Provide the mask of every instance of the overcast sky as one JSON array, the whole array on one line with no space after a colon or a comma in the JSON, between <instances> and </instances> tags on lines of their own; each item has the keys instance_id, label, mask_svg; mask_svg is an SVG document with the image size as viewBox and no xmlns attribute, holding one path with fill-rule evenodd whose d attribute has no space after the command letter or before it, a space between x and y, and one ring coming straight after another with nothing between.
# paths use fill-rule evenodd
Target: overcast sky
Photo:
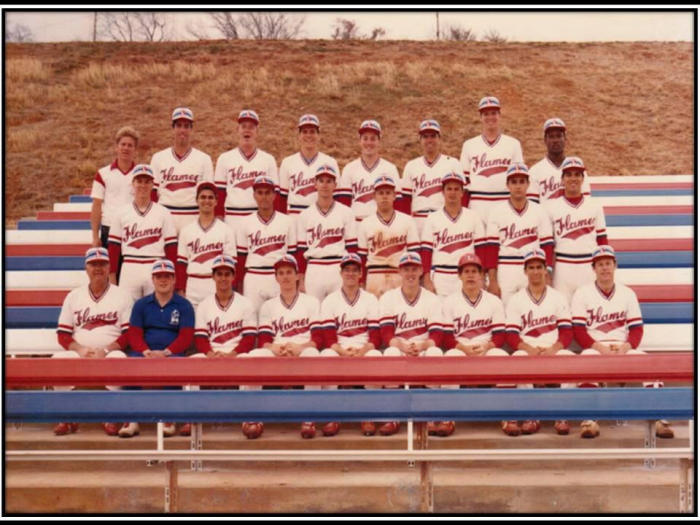
<instances>
[{"instance_id":1,"label":"overcast sky","mask_svg":"<svg viewBox=\"0 0 700 525\"><path fill-rule=\"evenodd\" d=\"M454 24L471 29L480 38L489 31L494 31L511 41L693 41L693 12L609 11L510 12L503 10L492 10L487 12L456 12L440 11L439 20L441 31ZM435 11L405 12L385 10L379 11L310 11L305 13L304 38L329 38L336 18L348 18L356 21L362 32L369 33L375 26L386 29L386 39L435 39L436 27ZM31 29L35 42L78 41L92 39L92 12L50 12L35 10L18 12L5 12L7 24L22 24ZM193 39L185 31L188 23L204 28L210 27L210 17L206 12L181 11L170 14L179 40ZM213 38L220 38L219 34L210 29ZM211 6L212 11L222 6Z\"/></svg>"}]
</instances>

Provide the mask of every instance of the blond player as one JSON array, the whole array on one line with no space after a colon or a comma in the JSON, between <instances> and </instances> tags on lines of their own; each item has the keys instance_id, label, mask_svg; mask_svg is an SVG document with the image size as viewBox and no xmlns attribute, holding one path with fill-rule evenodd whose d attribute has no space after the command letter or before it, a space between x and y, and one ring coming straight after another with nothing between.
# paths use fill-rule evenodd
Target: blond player
<instances>
[{"instance_id":1,"label":"blond player","mask_svg":"<svg viewBox=\"0 0 700 525\"><path fill-rule=\"evenodd\" d=\"M379 176L387 176L395 180L399 180L399 172L394 164L380 157L380 147L382 131L379 123L374 120L366 120L361 125L359 129L361 156L347 164L343 169L341 179L334 195L338 201L350 207L355 217L358 222L376 211L376 204L374 198L373 183Z\"/></svg>"},{"instance_id":2,"label":"blond player","mask_svg":"<svg viewBox=\"0 0 700 525\"><path fill-rule=\"evenodd\" d=\"M469 192L469 207L478 212L484 223L486 223L489 209L494 202L506 200L508 196L505 177L506 171L509 165L514 162L523 162L523 155L520 142L516 139L501 132L500 119L501 121L500 102L496 97L488 96L481 99L478 106L479 113L482 126L482 133L464 142L461 153L460 162L466 179Z\"/></svg>"},{"instance_id":3,"label":"blond player","mask_svg":"<svg viewBox=\"0 0 700 525\"><path fill-rule=\"evenodd\" d=\"M335 168L336 172L340 173L337 161L329 155L319 151L321 137L320 133L320 122L317 116L312 114L305 114L300 117L298 123L298 134L300 145L300 150L282 160L279 171L279 196L281 203L278 209L288 214L296 216L316 201L315 174L317 169L322 165L329 165Z\"/></svg>"},{"instance_id":4,"label":"blond player","mask_svg":"<svg viewBox=\"0 0 700 525\"><path fill-rule=\"evenodd\" d=\"M378 298L388 290L400 286L401 280L398 270L398 265L401 255L408 250L418 252L420 248L420 242L416 225L412 218L408 215L394 210L394 203L396 196L396 181L388 176L380 176L373 183L375 200L377 208L374 213L364 218L358 228L358 253L366 263L366 290Z\"/></svg>"},{"instance_id":5,"label":"blond player","mask_svg":"<svg viewBox=\"0 0 700 525\"><path fill-rule=\"evenodd\" d=\"M155 153L152 157L150 163L156 177L155 184L155 189L157 193L157 201L170 210L178 235L185 225L196 221L198 213L196 198L197 184L202 181L213 181L214 177L212 160L209 155L191 146L194 121L193 112L187 107L178 107L173 110L171 118L173 132L173 146Z\"/></svg>"}]
</instances>

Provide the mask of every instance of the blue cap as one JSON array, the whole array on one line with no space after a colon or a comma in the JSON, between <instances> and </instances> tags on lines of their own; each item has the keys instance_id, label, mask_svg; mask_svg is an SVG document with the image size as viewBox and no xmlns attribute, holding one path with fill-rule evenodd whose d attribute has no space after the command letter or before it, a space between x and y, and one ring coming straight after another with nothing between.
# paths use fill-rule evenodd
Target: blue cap
<instances>
[{"instance_id":1,"label":"blue cap","mask_svg":"<svg viewBox=\"0 0 700 525\"><path fill-rule=\"evenodd\" d=\"M349 264L356 264L361 267L362 263L360 256L355 253L346 253L342 258L340 264L341 268Z\"/></svg>"},{"instance_id":2,"label":"blue cap","mask_svg":"<svg viewBox=\"0 0 700 525\"><path fill-rule=\"evenodd\" d=\"M158 273L170 273L175 274L175 269L174 265L171 260L165 259L160 259L154 263L152 267L151 274L154 275Z\"/></svg>"}]
</instances>

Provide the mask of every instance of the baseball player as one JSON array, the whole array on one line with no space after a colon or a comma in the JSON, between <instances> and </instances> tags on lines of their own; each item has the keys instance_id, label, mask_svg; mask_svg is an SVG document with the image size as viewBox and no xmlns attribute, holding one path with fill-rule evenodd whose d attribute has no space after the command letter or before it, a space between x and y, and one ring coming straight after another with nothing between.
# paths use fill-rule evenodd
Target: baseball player
<instances>
[{"instance_id":1,"label":"baseball player","mask_svg":"<svg viewBox=\"0 0 700 525\"><path fill-rule=\"evenodd\" d=\"M561 293L547 284L546 256L543 250L537 248L525 254L523 258L524 268L528 283L526 287L515 293L506 305L506 341L515 352L511 355L560 355L570 353L566 350L572 341L572 333L571 316L567 300ZM503 421L502 428L507 435L516 436L521 433L533 433L538 431L540 427L539 421L526 421L520 426L517 421ZM568 423L558 420L554 425L558 433L568 432Z\"/></svg>"},{"instance_id":2,"label":"baseball player","mask_svg":"<svg viewBox=\"0 0 700 525\"><path fill-rule=\"evenodd\" d=\"M361 123L359 130L361 156L343 167L341 179L335 194L337 201L350 207L355 217L358 222L373 213L377 207L374 198L373 183L379 176L387 176L395 180L399 180L399 172L394 164L380 157L381 127L376 120L367 120Z\"/></svg>"},{"instance_id":3,"label":"baseball player","mask_svg":"<svg viewBox=\"0 0 700 525\"><path fill-rule=\"evenodd\" d=\"M85 257L85 268L88 278L88 284L72 290L65 298L59 315L57 332L58 342L67 351L54 354L53 358L90 358L95 359L119 357L126 358L127 334L132 304L132 300L125 292L109 282L109 255L104 247L94 247L87 250ZM62 435L78 431L78 424L61 422L54 427L54 435ZM107 435L116 436L121 425L113 423L104 423L103 427ZM75 387L54 387L55 390L66 389L70 390ZM106 386L111 390L118 390L118 387Z\"/></svg>"},{"instance_id":4,"label":"baseball player","mask_svg":"<svg viewBox=\"0 0 700 525\"><path fill-rule=\"evenodd\" d=\"M215 283L211 280L212 262L215 257L223 253L232 256L236 255L236 240L233 230L221 220L215 217L214 211L216 206L216 187L213 182L207 180L198 182L196 190L196 200L199 211L199 215L197 220L186 225L182 229L179 236L176 271L176 290L183 295L196 307L202 300L215 292Z\"/></svg>"},{"instance_id":5,"label":"baseball player","mask_svg":"<svg viewBox=\"0 0 700 525\"><path fill-rule=\"evenodd\" d=\"M450 172L442 177L442 192L445 206L429 215L424 224L421 236L421 256L423 263L423 284L427 289L441 297L446 297L459 290L461 285L457 274L459 258L466 253L475 253L485 257L486 237L483 224L477 213L463 206L464 182L462 175L457 172Z\"/></svg>"},{"instance_id":6,"label":"baseball player","mask_svg":"<svg viewBox=\"0 0 700 525\"><path fill-rule=\"evenodd\" d=\"M285 213L296 216L316 201L315 175L316 171L321 165L331 165L339 174L340 172L336 159L319 151L320 139L320 122L317 116L312 114L305 114L300 117L298 123L298 134L301 150L283 159L280 165L279 174L279 197L282 204L277 208Z\"/></svg>"},{"instance_id":7,"label":"baseball player","mask_svg":"<svg viewBox=\"0 0 700 525\"><path fill-rule=\"evenodd\" d=\"M506 182L510 195L508 200L495 203L489 214L486 228L488 253L485 263L489 278L488 290L502 299L506 304L512 295L527 285L527 279L522 270L524 253L539 247L544 250L547 257L548 271L552 271L554 247L551 222L546 211L537 204L527 199L527 190L529 183L528 167L521 163L514 163L509 166L506 176Z\"/></svg>"},{"instance_id":8,"label":"baseball player","mask_svg":"<svg viewBox=\"0 0 700 525\"><path fill-rule=\"evenodd\" d=\"M601 354L605 355L628 354L641 354L646 353L639 349L643 334L643 321L637 296L629 287L615 281L615 272L617 265L614 249L607 245L600 245L593 251L592 264L595 275L595 282L580 286L575 292L572 301L573 329L574 337L583 350L583 354ZM658 420L656 424L656 436L663 438L673 438L674 432L667 420ZM590 420L581 423L581 433L583 437L595 437L600 434L597 422ZM644 383L648 387L659 387L662 383Z\"/></svg>"},{"instance_id":9,"label":"baseball player","mask_svg":"<svg viewBox=\"0 0 700 525\"><path fill-rule=\"evenodd\" d=\"M584 196L581 189L585 174L585 165L579 157L568 157L562 164L562 180L564 187L564 194L561 198L553 199L547 208L552 223L555 251L555 260L553 286L563 294L569 302L576 288L582 284L591 282L595 279L591 264L591 255L597 245L607 244L606 222L602 208L593 198Z\"/></svg>"},{"instance_id":10,"label":"baseball player","mask_svg":"<svg viewBox=\"0 0 700 525\"><path fill-rule=\"evenodd\" d=\"M339 289L342 284L339 273L339 264L343 255L347 252L357 252L357 240L355 220L351 209L332 198L336 187L337 173L332 166L325 165L318 168L315 177L317 193L317 200L315 205L309 207L300 214L296 222L297 234L297 249L296 256L299 267L301 289L321 301L330 293ZM313 279L305 279L304 275L307 271L307 266L309 272L313 272Z\"/></svg>"},{"instance_id":11,"label":"baseball player","mask_svg":"<svg viewBox=\"0 0 700 525\"><path fill-rule=\"evenodd\" d=\"M382 175L373 182L376 211L363 219L358 228L358 253L366 264L366 290L379 298L385 291L400 286L401 279L398 273L398 265L401 255L408 250L418 252L420 248L420 242L416 225L412 218L408 215L394 210L394 203L396 196L396 181L390 177Z\"/></svg>"},{"instance_id":12,"label":"baseball player","mask_svg":"<svg viewBox=\"0 0 700 525\"><path fill-rule=\"evenodd\" d=\"M530 168L531 185L528 191L528 198L546 206L554 199L563 195L564 191L561 179L561 167L565 158L566 134L566 125L562 119L554 117L544 122L544 141L547 151L546 156ZM587 177L583 178L582 193L587 196L591 195L590 185Z\"/></svg>"},{"instance_id":13,"label":"baseball player","mask_svg":"<svg viewBox=\"0 0 700 525\"><path fill-rule=\"evenodd\" d=\"M259 313L258 336L258 348L248 353L249 357L272 357L276 356L291 357L324 356L338 356L334 350L326 349L321 352L317 349L323 347L323 338L320 321L319 303L317 299L298 290L299 275L295 257L285 254L275 265L275 275L280 288L280 295L263 303ZM253 439L262 434L263 424L259 422L243 423L242 431L248 438ZM303 438L314 438L316 431L314 422L304 422L301 426L301 434ZM338 432L340 426L336 421L323 426L324 435L331 436ZM304 387L310 389L319 387Z\"/></svg>"},{"instance_id":14,"label":"baseball player","mask_svg":"<svg viewBox=\"0 0 700 525\"><path fill-rule=\"evenodd\" d=\"M238 255L238 282L242 284L243 293L251 302L256 313L264 301L279 295L279 286L275 279L273 265L285 254L295 255L296 249L296 232L292 217L274 210L274 204L276 196L275 183L271 178L261 175L255 179L253 187L254 197L258 208L257 212L240 219L236 227Z\"/></svg>"},{"instance_id":15,"label":"baseball player","mask_svg":"<svg viewBox=\"0 0 700 525\"><path fill-rule=\"evenodd\" d=\"M212 159L209 155L193 147L191 143L194 123L194 118L192 110L183 106L174 109L171 118L173 133L173 146L155 153L152 157L150 163L156 177L154 187L157 193L157 201L170 210L178 235L185 225L196 221L198 210L196 199L197 184L202 181L209 181L213 182L214 178Z\"/></svg>"},{"instance_id":16,"label":"baseball player","mask_svg":"<svg viewBox=\"0 0 700 525\"><path fill-rule=\"evenodd\" d=\"M520 142L516 139L501 132L500 123L501 116L499 99L492 96L486 96L481 99L478 106L482 128L482 134L464 142L461 153L460 162L466 179L469 192L469 207L477 212L486 224L488 212L493 202L507 200L508 196L505 177L506 171L509 165L514 162L523 162L523 156Z\"/></svg>"},{"instance_id":17,"label":"baseball player","mask_svg":"<svg viewBox=\"0 0 700 525\"><path fill-rule=\"evenodd\" d=\"M131 127L127 126L119 129L115 136L116 148L116 159L110 164L99 169L94 178L91 193L92 202L91 209L91 215L92 247L101 246L107 248L109 230L118 209L132 201L133 197L133 192L131 176L135 165L134 160L139 139L139 133Z\"/></svg>"},{"instance_id":18,"label":"baseball player","mask_svg":"<svg viewBox=\"0 0 700 525\"><path fill-rule=\"evenodd\" d=\"M441 131L439 123L435 120L430 119L421 121L419 128L419 139L424 155L411 160L405 165L402 177L403 185L400 197L396 202L395 206L397 210L411 215L416 222L420 235L424 223L430 213L442 208L444 204L442 181L444 174L452 172L461 174L461 168L458 160L448 155L442 154ZM464 205L466 206L466 193Z\"/></svg>"},{"instance_id":19,"label":"baseball player","mask_svg":"<svg viewBox=\"0 0 700 525\"><path fill-rule=\"evenodd\" d=\"M242 110L238 117L238 147L221 154L217 160L214 178L219 193L216 216L226 217L226 223L234 223L233 218L249 215L257 210L253 195L252 186L256 177L263 175L275 181L276 191L279 191L278 175L276 162L273 156L266 152L257 148L259 125L259 118L256 112L251 110Z\"/></svg>"},{"instance_id":20,"label":"baseball player","mask_svg":"<svg viewBox=\"0 0 700 525\"><path fill-rule=\"evenodd\" d=\"M175 292L175 266L169 259L159 259L151 266L151 270L154 292L136 301L131 312L128 334L130 349L129 356L153 359L160 359L172 356L181 357L193 344L195 320L194 309L188 300ZM129 438L140 433L138 422L126 423L119 431L119 437ZM165 423L163 430L164 437L176 435L175 423ZM190 435L191 424L184 424L180 431L180 435Z\"/></svg>"},{"instance_id":21,"label":"baseball player","mask_svg":"<svg viewBox=\"0 0 700 525\"><path fill-rule=\"evenodd\" d=\"M153 288L150 273L150 266L158 259L166 257L175 263L177 254L177 235L169 211L161 205L151 201L154 175L149 165L141 164L134 168L133 175L134 201L118 210L110 230L109 239L110 271L110 282L117 284L117 265L123 254L123 259L119 279L120 286L136 300L152 292Z\"/></svg>"},{"instance_id":22,"label":"baseball player","mask_svg":"<svg viewBox=\"0 0 700 525\"><path fill-rule=\"evenodd\" d=\"M416 252L405 252L399 262L399 270L402 280L401 287L390 290L383 294L379 301L380 321L380 332L385 356L416 356L423 355L432 356L443 355L441 348L444 327L441 305L436 295L420 286L420 278L422 274L422 260ZM394 435L399 429L399 421L390 421L380 427L379 432L383 435Z\"/></svg>"}]
</instances>

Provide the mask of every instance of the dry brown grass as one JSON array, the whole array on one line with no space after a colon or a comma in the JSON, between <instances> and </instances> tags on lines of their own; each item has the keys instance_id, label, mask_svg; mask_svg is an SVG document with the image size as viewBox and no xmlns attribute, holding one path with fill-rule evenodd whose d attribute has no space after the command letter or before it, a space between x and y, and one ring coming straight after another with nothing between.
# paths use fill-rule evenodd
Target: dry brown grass
<instances>
[{"instance_id":1,"label":"dry brown grass","mask_svg":"<svg viewBox=\"0 0 700 525\"><path fill-rule=\"evenodd\" d=\"M415 132L420 119L431 117L441 121L445 152L458 157L463 140L480 132L476 104L487 93L502 99L504 131L521 139L527 164L536 162L544 153L541 135L542 122L553 115L563 118L569 126L569 153L581 156L591 168L590 173L627 175L693 173L693 47L691 43L598 43L584 44L452 42L213 41L184 43L111 43L11 44L6 46L5 106L7 149L5 153L6 225L11 228L19 217L31 215L90 186L95 169L113 160L112 137L118 127L131 123L143 134L138 159L148 162L153 152L170 145L169 114L176 105L189 105L197 116L195 144L215 158L235 145L235 116L244 106L256 109L262 118L260 146L280 160L297 148L295 125L300 114L313 111L322 119L323 150L337 158L341 166L358 155L356 128L366 118L378 119L385 130L383 155L400 167L420 153Z\"/></svg>"}]
</instances>

